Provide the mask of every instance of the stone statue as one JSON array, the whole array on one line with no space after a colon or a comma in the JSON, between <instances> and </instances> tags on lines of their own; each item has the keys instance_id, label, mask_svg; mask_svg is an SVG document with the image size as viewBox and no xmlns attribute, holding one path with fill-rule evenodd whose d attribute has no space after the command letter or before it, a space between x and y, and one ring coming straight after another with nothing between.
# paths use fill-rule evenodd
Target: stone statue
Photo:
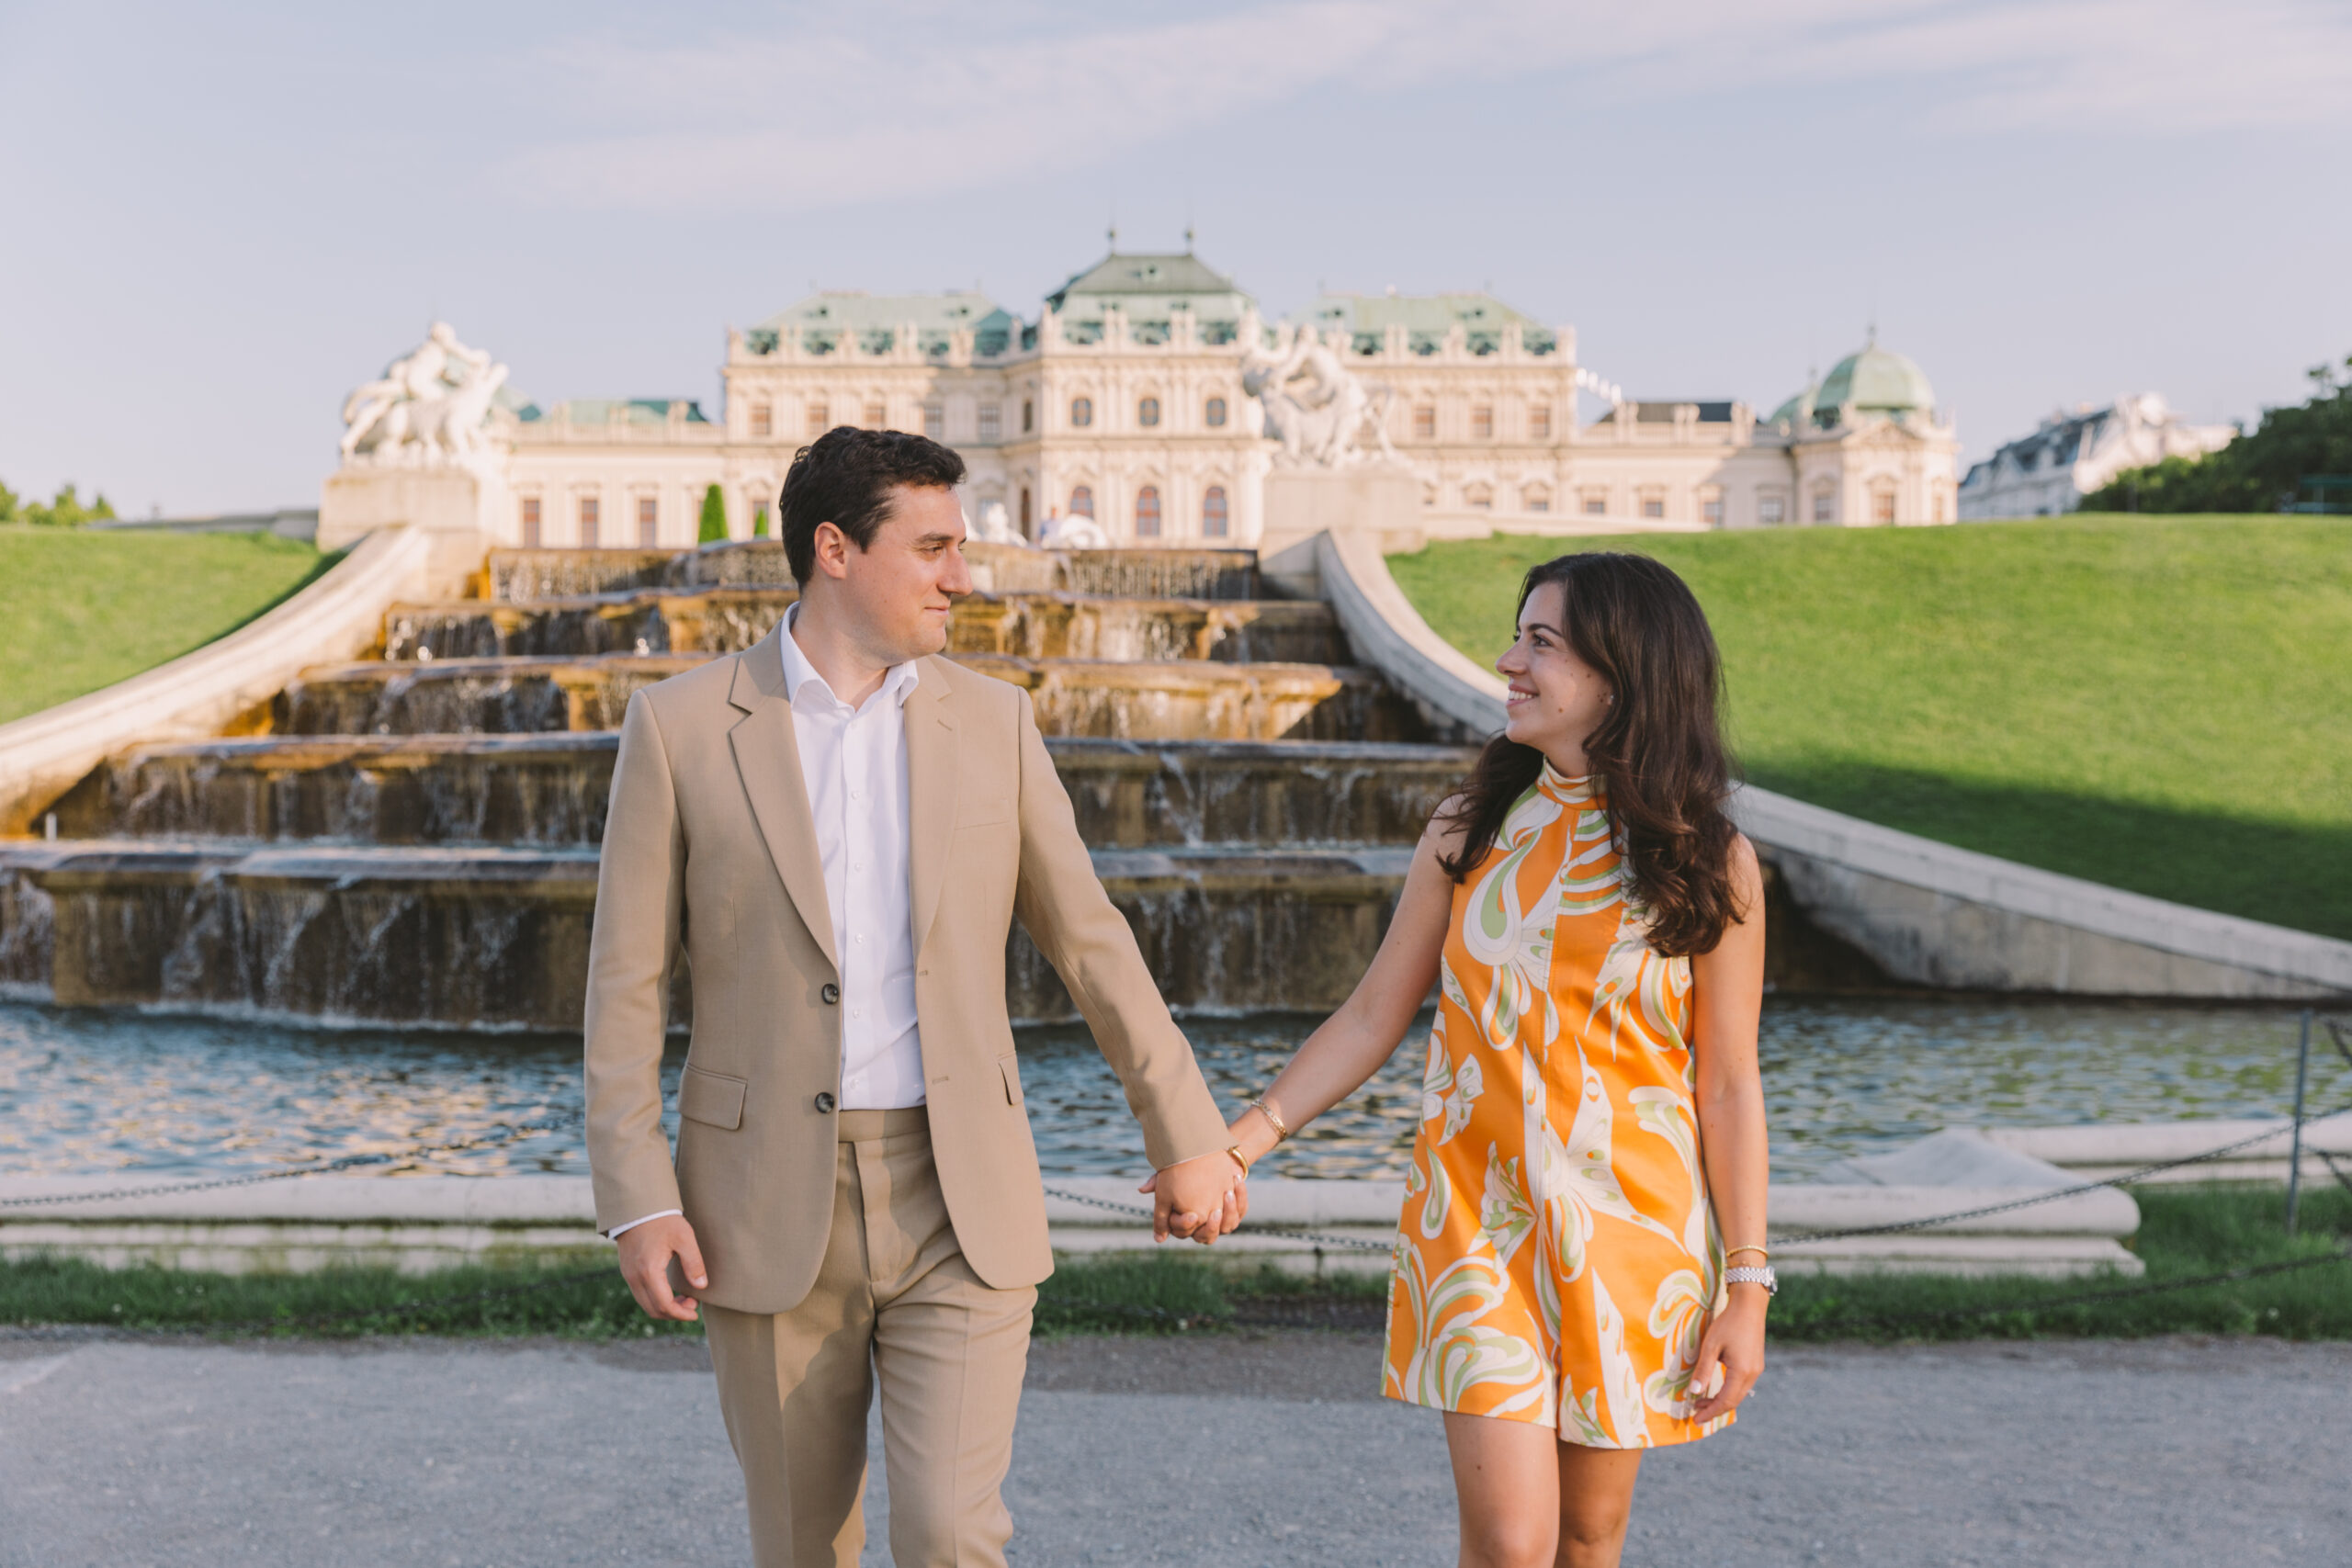
<instances>
[{"instance_id":1,"label":"stone statue","mask_svg":"<svg viewBox=\"0 0 2352 1568\"><path fill-rule=\"evenodd\" d=\"M1093 518L1076 513L1065 515L1057 512L1049 512L1040 525L1038 543L1042 547L1064 549L1098 549L1109 547L1111 543L1108 534Z\"/></svg>"},{"instance_id":2,"label":"stone statue","mask_svg":"<svg viewBox=\"0 0 2352 1568\"><path fill-rule=\"evenodd\" d=\"M970 540L980 543L1008 545L1026 547L1029 542L1012 523L1005 503L997 499L981 502L977 521L967 524L967 536Z\"/></svg>"},{"instance_id":3,"label":"stone statue","mask_svg":"<svg viewBox=\"0 0 2352 1568\"><path fill-rule=\"evenodd\" d=\"M1374 457L1396 457L1385 426L1392 389L1368 384L1350 371L1309 323L1298 323L1283 338L1280 328L1272 350L1253 343L1243 356L1243 388L1261 408L1264 433L1282 443L1276 461L1287 466L1338 467Z\"/></svg>"},{"instance_id":4,"label":"stone statue","mask_svg":"<svg viewBox=\"0 0 2352 1568\"><path fill-rule=\"evenodd\" d=\"M462 344L447 322L435 322L419 348L388 367L382 377L353 389L341 411L346 426L339 448L345 464L433 468L473 466L487 451L482 434L495 394L508 378L508 367L493 363L489 353Z\"/></svg>"}]
</instances>

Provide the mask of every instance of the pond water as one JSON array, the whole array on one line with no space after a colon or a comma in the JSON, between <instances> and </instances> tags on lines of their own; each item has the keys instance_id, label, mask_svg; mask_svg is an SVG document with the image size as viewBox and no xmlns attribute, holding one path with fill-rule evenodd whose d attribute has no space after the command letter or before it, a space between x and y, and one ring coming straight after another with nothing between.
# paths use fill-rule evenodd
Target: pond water
<instances>
[{"instance_id":1,"label":"pond water","mask_svg":"<svg viewBox=\"0 0 2352 1568\"><path fill-rule=\"evenodd\" d=\"M185 1176L245 1171L358 1153L397 1154L579 1110L578 1037L347 1028L0 1003L0 1173ZM2288 1010L1984 998L1768 998L1761 1044L1777 1179L1805 1179L1833 1159L1890 1148L1946 1125L2021 1125L2283 1114L2291 1107L2297 1015ZM1141 1143L1113 1077L1081 1027L1054 1026L1020 1031L1024 1083L1044 1168L1056 1175L1141 1170ZM1369 1085L1260 1168L1292 1177L1389 1176L1401 1172L1417 1116L1425 1021ZM1301 1014L1185 1021L1217 1097L1230 1111L1261 1089L1317 1020ZM402 1159L385 1170L486 1175L513 1171L584 1173L587 1165L576 1128L481 1150ZM2323 1041L2314 1044L2311 1104L2327 1110L2352 1099L2352 1071ZM673 1090L684 1043L673 1048L664 1076Z\"/></svg>"}]
</instances>

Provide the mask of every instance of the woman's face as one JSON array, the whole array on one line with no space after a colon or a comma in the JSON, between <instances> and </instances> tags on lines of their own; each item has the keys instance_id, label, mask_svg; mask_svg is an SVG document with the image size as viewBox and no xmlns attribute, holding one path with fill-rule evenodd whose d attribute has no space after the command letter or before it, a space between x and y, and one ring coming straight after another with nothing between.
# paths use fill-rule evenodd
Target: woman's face
<instances>
[{"instance_id":1,"label":"woman's face","mask_svg":"<svg viewBox=\"0 0 2352 1568\"><path fill-rule=\"evenodd\" d=\"M1562 771L1574 775L1588 772L1583 743L1606 717L1612 694L1605 679L1574 652L1565 633L1565 589L1557 583L1544 583L1531 593L1521 612L1516 640L1496 663L1508 683L1506 735L1514 741L1539 749Z\"/></svg>"}]
</instances>

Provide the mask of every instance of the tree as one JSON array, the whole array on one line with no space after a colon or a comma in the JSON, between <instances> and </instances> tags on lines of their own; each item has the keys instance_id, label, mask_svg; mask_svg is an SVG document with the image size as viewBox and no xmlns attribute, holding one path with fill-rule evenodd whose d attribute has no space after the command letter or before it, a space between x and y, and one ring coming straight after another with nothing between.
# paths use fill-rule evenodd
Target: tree
<instances>
[{"instance_id":1,"label":"tree","mask_svg":"<svg viewBox=\"0 0 2352 1568\"><path fill-rule=\"evenodd\" d=\"M2304 404L2265 410L2257 428L2203 458L2168 457L2155 464L2119 473L2108 485L2084 498L2083 511L2170 513L2265 513L2280 511L2292 504L2304 479L2319 474L2352 474L2352 377L2339 378L2336 366L2320 365L2308 373L2315 391Z\"/></svg>"},{"instance_id":2,"label":"tree","mask_svg":"<svg viewBox=\"0 0 2352 1568\"><path fill-rule=\"evenodd\" d=\"M77 527L95 522L111 520L117 515L102 492L96 493L88 504L80 501L75 484L69 482L62 487L51 503L44 505L36 502L23 507L23 515L28 522L37 525Z\"/></svg>"},{"instance_id":3,"label":"tree","mask_svg":"<svg viewBox=\"0 0 2352 1568\"><path fill-rule=\"evenodd\" d=\"M724 496L719 485L713 483L707 487L701 507L698 536L698 541L703 544L725 541L729 536Z\"/></svg>"},{"instance_id":4,"label":"tree","mask_svg":"<svg viewBox=\"0 0 2352 1568\"><path fill-rule=\"evenodd\" d=\"M752 531L753 536L757 538L767 538L771 536L769 508L763 505L755 508Z\"/></svg>"},{"instance_id":5,"label":"tree","mask_svg":"<svg viewBox=\"0 0 2352 1568\"><path fill-rule=\"evenodd\" d=\"M0 524L14 523L17 519L19 498L4 482L0 482Z\"/></svg>"}]
</instances>

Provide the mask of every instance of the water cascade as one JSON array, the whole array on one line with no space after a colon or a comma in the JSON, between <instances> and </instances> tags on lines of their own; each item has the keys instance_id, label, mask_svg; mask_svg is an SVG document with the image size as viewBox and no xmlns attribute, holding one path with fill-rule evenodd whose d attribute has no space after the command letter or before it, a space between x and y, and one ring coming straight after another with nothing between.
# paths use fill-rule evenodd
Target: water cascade
<instances>
[{"instance_id":1,"label":"water cascade","mask_svg":"<svg viewBox=\"0 0 2352 1568\"><path fill-rule=\"evenodd\" d=\"M765 637L796 596L779 546L760 541L693 550L501 550L489 556L471 599L394 607L377 660L308 670L236 736L142 748L107 760L53 806L56 839L0 845L0 984L71 1003L152 1003L385 1021L569 1028L577 1024L616 728L634 690ZM1470 755L1351 656L1328 606L1265 596L1251 553L1207 550L1059 552L974 547L976 592L955 614L949 653L968 667L1027 687L1103 880L1135 928L1169 1002L1185 1012L1329 1007L1344 997L1374 951L1428 808L1462 773ZM1008 962L1014 1014L1035 1020L1074 1016L1060 983L1017 931ZM683 975L673 1002L681 1017L692 1004Z\"/></svg>"}]
</instances>

